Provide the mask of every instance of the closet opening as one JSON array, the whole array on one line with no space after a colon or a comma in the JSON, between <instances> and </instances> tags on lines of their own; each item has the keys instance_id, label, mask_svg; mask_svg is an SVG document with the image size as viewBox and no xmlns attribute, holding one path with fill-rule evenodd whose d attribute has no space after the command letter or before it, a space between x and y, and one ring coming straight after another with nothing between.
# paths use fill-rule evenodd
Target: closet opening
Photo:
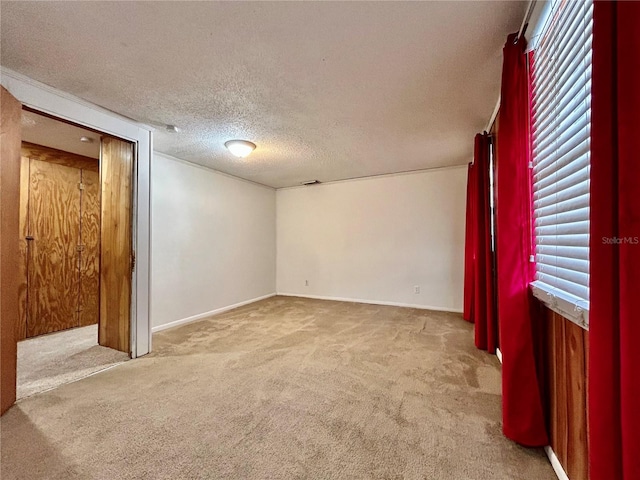
<instances>
[{"instance_id":1,"label":"closet opening","mask_svg":"<svg viewBox=\"0 0 640 480\"><path fill-rule=\"evenodd\" d=\"M76 125L23 107L20 174L19 225L19 316L15 331L18 342L17 391L18 399L74 381L128 360L131 353L131 278L134 262L132 243L132 217L135 147L133 143Z\"/></svg>"}]
</instances>

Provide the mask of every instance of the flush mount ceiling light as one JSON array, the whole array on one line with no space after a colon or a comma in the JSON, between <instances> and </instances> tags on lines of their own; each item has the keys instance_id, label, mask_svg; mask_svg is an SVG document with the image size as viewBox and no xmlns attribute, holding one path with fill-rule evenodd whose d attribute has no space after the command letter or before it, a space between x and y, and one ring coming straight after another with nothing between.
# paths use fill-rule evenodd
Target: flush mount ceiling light
<instances>
[{"instance_id":1,"label":"flush mount ceiling light","mask_svg":"<svg viewBox=\"0 0 640 480\"><path fill-rule=\"evenodd\" d=\"M243 158L248 156L256 148L255 144L249 141L245 140L229 140L224 144L227 149L235 156L239 158Z\"/></svg>"}]
</instances>

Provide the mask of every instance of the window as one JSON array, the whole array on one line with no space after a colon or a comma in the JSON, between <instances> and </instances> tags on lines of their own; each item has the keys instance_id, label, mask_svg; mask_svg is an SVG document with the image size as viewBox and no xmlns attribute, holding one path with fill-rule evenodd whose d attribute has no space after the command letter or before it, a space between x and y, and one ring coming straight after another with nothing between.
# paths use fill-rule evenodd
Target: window
<instances>
[{"instance_id":1,"label":"window","mask_svg":"<svg viewBox=\"0 0 640 480\"><path fill-rule=\"evenodd\" d=\"M588 320L589 296L589 194L591 82L592 1L553 0L549 2L547 14L543 16L534 38L533 59L530 66L532 82L532 106L533 196L536 278L532 285L535 294L556 311L586 327Z\"/></svg>"}]
</instances>

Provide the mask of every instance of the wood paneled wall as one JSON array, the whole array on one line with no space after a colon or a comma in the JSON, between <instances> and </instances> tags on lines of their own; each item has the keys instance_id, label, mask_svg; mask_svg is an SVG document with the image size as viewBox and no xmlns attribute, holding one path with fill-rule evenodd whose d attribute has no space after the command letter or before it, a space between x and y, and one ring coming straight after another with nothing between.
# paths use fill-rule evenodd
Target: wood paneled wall
<instances>
[{"instance_id":1,"label":"wood paneled wall","mask_svg":"<svg viewBox=\"0 0 640 480\"><path fill-rule=\"evenodd\" d=\"M546 337L546 369L547 397L549 412L549 428L552 447L570 480L588 480L588 469L587 389L588 331L545 307Z\"/></svg>"}]
</instances>

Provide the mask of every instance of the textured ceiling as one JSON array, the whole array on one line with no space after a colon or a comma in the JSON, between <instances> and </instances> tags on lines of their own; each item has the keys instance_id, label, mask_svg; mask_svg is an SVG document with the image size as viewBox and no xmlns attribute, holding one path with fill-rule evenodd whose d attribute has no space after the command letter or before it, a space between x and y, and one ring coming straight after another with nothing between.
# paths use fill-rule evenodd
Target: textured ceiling
<instances>
[{"instance_id":1,"label":"textured ceiling","mask_svg":"<svg viewBox=\"0 0 640 480\"><path fill-rule=\"evenodd\" d=\"M171 134L159 127L154 138L156 150L272 187L291 186L310 179L325 181L467 163L471 159L473 135L484 127L499 94L502 45L508 33L517 30L526 8L526 2L194 2L2 2L1 65L149 125L176 124L182 132ZM223 141L234 138L249 139L259 146L247 159L237 159L224 150Z\"/></svg>"},{"instance_id":2,"label":"textured ceiling","mask_svg":"<svg viewBox=\"0 0 640 480\"><path fill-rule=\"evenodd\" d=\"M100 150L100 135L92 131L87 130L31 112L23 110L22 115L22 140L36 144L97 159L99 158ZM84 143L79 140L84 136L93 139L93 143Z\"/></svg>"}]
</instances>

